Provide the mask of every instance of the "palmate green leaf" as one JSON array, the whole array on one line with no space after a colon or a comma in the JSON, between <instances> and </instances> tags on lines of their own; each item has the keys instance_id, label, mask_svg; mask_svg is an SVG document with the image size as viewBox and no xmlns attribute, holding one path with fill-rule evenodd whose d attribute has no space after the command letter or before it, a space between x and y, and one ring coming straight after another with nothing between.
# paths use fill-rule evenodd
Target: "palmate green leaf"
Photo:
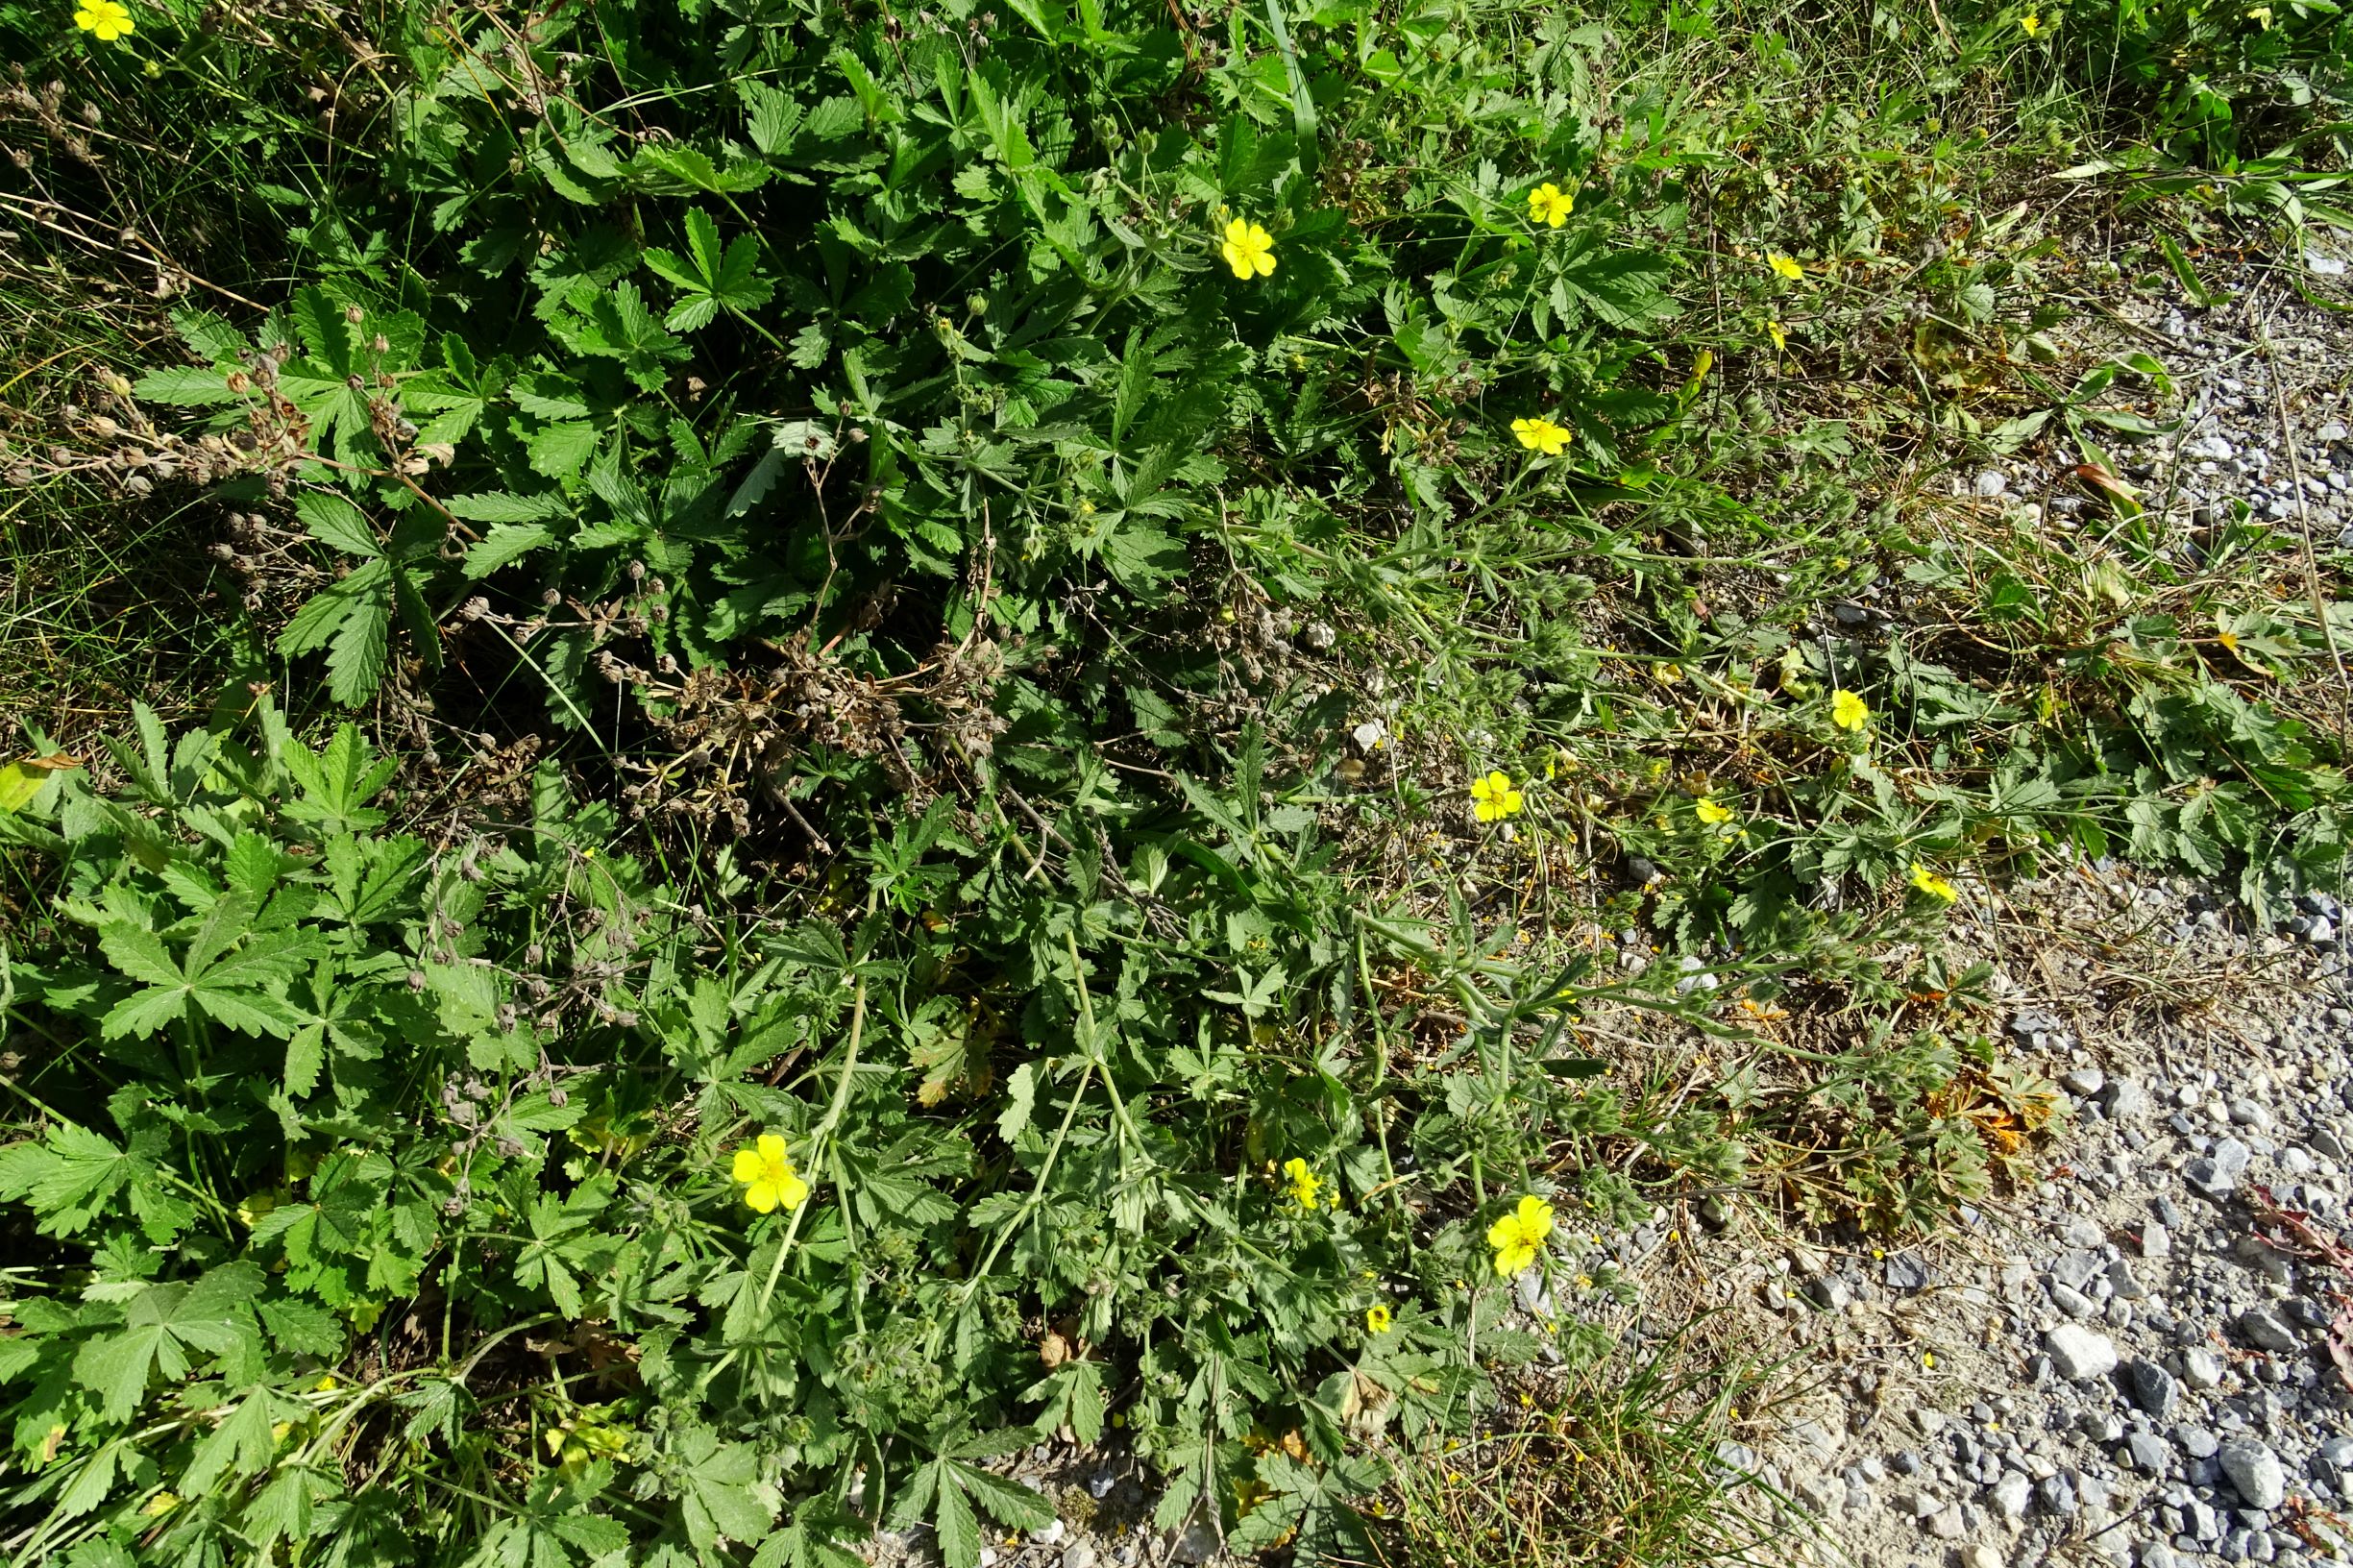
<instances>
[{"instance_id":1,"label":"palmate green leaf","mask_svg":"<svg viewBox=\"0 0 2353 1568\"><path fill-rule=\"evenodd\" d=\"M1618 250L1588 255L1567 265L1561 275L1561 282L1598 318L1611 327L1636 331L1679 315L1680 308L1665 292L1673 268L1664 257L1643 251Z\"/></svg>"},{"instance_id":2,"label":"palmate green leaf","mask_svg":"<svg viewBox=\"0 0 2353 1568\"><path fill-rule=\"evenodd\" d=\"M159 1374L168 1383L180 1380L189 1371L191 1350L222 1356L238 1348L259 1349L247 1305L259 1290L263 1275L257 1265L243 1262L217 1267L194 1285L151 1286L131 1303L120 1330L92 1338L79 1349L72 1367L75 1383L96 1394L109 1420L125 1421L141 1403L151 1376Z\"/></svg>"},{"instance_id":3,"label":"palmate green leaf","mask_svg":"<svg viewBox=\"0 0 2353 1568\"><path fill-rule=\"evenodd\" d=\"M282 630L278 641L279 652L292 658L328 647L355 609L363 603L376 603L388 625L392 569L390 563L380 557L367 561L339 581L309 598Z\"/></svg>"},{"instance_id":4,"label":"palmate green leaf","mask_svg":"<svg viewBox=\"0 0 2353 1568\"><path fill-rule=\"evenodd\" d=\"M240 1032L284 1038L303 1025L306 1017L276 992L319 947L315 938L255 940L242 950L229 951L231 944L246 936L260 906L254 894L239 891L221 895L182 959L175 961L159 936L120 919L101 927L100 948L123 973L143 983L143 989L114 1005L101 1026L107 1039L151 1035L197 1007L213 1019Z\"/></svg>"},{"instance_id":5,"label":"palmate green leaf","mask_svg":"<svg viewBox=\"0 0 2353 1568\"><path fill-rule=\"evenodd\" d=\"M254 1475L268 1467L279 1445L273 1431L282 1406L279 1396L264 1384L248 1388L239 1403L198 1442L188 1464L177 1482L184 1495L205 1494L223 1474Z\"/></svg>"},{"instance_id":6,"label":"palmate green leaf","mask_svg":"<svg viewBox=\"0 0 2353 1568\"><path fill-rule=\"evenodd\" d=\"M281 1469L246 1507L240 1519L242 1531L257 1553L265 1553L279 1538L299 1541L311 1537L317 1504L341 1494L339 1480L329 1478L306 1466L290 1465Z\"/></svg>"},{"instance_id":7,"label":"palmate green leaf","mask_svg":"<svg viewBox=\"0 0 2353 1568\"><path fill-rule=\"evenodd\" d=\"M348 723L340 725L325 749L315 754L299 742L289 740L281 750L281 761L301 791L301 796L282 807L287 818L333 833L359 833L383 824L384 814L367 805L390 780L399 767L396 757L379 757L355 725Z\"/></svg>"},{"instance_id":8,"label":"palmate green leaf","mask_svg":"<svg viewBox=\"0 0 2353 1568\"><path fill-rule=\"evenodd\" d=\"M125 1150L94 1133L69 1122L51 1126L42 1141L17 1143L0 1151L0 1200L27 1202L40 1219L39 1232L50 1236L71 1235L87 1227L126 1187L154 1181L157 1169L148 1147L159 1136L151 1133Z\"/></svg>"},{"instance_id":9,"label":"palmate green leaf","mask_svg":"<svg viewBox=\"0 0 2353 1568\"><path fill-rule=\"evenodd\" d=\"M772 293L772 283L758 275L759 244L755 237L746 233L723 248L716 222L699 208L686 213L685 225L689 253L686 258L660 247L647 250L644 259L650 268L684 292L663 322L673 331L692 331L709 324L723 308L745 314L766 303Z\"/></svg>"},{"instance_id":10,"label":"palmate green leaf","mask_svg":"<svg viewBox=\"0 0 2353 1568\"><path fill-rule=\"evenodd\" d=\"M768 1532L773 1520L773 1507L753 1494L759 1476L757 1452L748 1444L723 1443L707 1428L688 1433L678 1443L675 1481L681 1519L690 1541L699 1552L711 1552L721 1537L747 1544L758 1543Z\"/></svg>"}]
</instances>

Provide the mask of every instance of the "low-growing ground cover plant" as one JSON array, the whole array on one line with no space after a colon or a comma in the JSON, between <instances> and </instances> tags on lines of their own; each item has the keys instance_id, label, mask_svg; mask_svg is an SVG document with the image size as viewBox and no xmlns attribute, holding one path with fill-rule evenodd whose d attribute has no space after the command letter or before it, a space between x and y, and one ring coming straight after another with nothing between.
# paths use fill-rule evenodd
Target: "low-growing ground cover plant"
<instances>
[{"instance_id":1,"label":"low-growing ground cover plant","mask_svg":"<svg viewBox=\"0 0 2353 1568\"><path fill-rule=\"evenodd\" d=\"M1747 1184L1804 1221L1917 1227L1985 1192L2050 1106L1975 1024L1984 978L1912 946L1971 886L2058 846L2236 876L2258 914L2341 855L2337 739L2292 672L2325 664L2337 620L2267 590L2289 545L2249 526L2193 573L2120 502L2100 551L1935 506L1927 485L1861 473L1880 442L2063 443L2089 469L2162 428L2163 363L2060 350L2071 282L2031 223L1976 224L2016 152L1942 122L1988 100L2068 98L2127 44L2145 65L2107 110L2156 114L2176 156L2216 151L2214 95L2250 119L2330 47L2319 11L2236 41L2229 85L2185 98L2149 13L2093 48L2089 12L1810 17L1794 11L988 4L188 9L91 3L69 19L0 10L88 99L20 82L6 110L42 148L24 221L139 257L171 329L93 358L45 443L10 449L17 482L95 507L187 504L242 610L169 724L146 707L70 740L37 728L0 777L9 1029L6 1541L15 1559L843 1563L876 1528L922 1528L952 1565L1054 1511L999 1462L1049 1433L1128 1446L1166 1480L1156 1521L1311 1559L1396 1549L1351 1505L1462 1434L1550 1464L1578 1422L1614 1430L1592 1530L1511 1525L1530 1553L1713 1553L1704 1433L1725 1404L1649 1362L1626 1372L1575 1312L1550 1339L1572 1382L1549 1431L1497 1427L1491 1375L1547 1348L1509 1315L1524 1269L1555 1275L1569 1235ZM1465 1511L1405 1484L1408 1543L1507 1529L1516 1503ZM1587 1032L1611 1008L1725 1049L1707 1093L1659 1042ZM1595 937L1629 929L1678 953L1639 974ZM1881 588L1909 607L1858 627L1826 608ZM240 169L202 207L159 170ZM1836 1020L1836 1047L1777 1033L1794 1009ZM2273 666L2210 663L2207 620Z\"/></svg>"}]
</instances>

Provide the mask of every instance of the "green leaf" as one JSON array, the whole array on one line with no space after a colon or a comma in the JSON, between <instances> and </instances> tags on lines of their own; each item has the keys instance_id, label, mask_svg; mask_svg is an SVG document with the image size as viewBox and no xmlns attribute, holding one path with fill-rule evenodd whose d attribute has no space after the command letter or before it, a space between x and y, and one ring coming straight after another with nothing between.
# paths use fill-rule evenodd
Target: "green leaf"
<instances>
[{"instance_id":1,"label":"green leaf","mask_svg":"<svg viewBox=\"0 0 2353 1568\"><path fill-rule=\"evenodd\" d=\"M773 1511L752 1494L758 1478L757 1452L748 1444L720 1442L709 1431L699 1431L680 1442L677 1480L681 1514L689 1539L700 1551L711 1552L720 1536L745 1544L755 1543L769 1532Z\"/></svg>"},{"instance_id":2,"label":"green leaf","mask_svg":"<svg viewBox=\"0 0 2353 1568\"><path fill-rule=\"evenodd\" d=\"M463 576L469 580L480 580L531 551L551 542L552 536L549 528L539 524L500 524L492 526L480 541L468 549L463 567Z\"/></svg>"},{"instance_id":3,"label":"green leaf","mask_svg":"<svg viewBox=\"0 0 2353 1568\"><path fill-rule=\"evenodd\" d=\"M342 497L321 491L306 490L296 493L293 500L294 511L313 537L338 551L371 559L382 553L372 528L356 505Z\"/></svg>"},{"instance_id":4,"label":"green leaf","mask_svg":"<svg viewBox=\"0 0 2353 1568\"><path fill-rule=\"evenodd\" d=\"M163 368L143 376L134 384L134 394L139 401L181 406L198 406L236 402L239 396L227 385L227 373L219 368Z\"/></svg>"},{"instance_id":5,"label":"green leaf","mask_svg":"<svg viewBox=\"0 0 2353 1568\"><path fill-rule=\"evenodd\" d=\"M328 659L329 688L331 698L346 706L358 706L375 694L389 664L392 577L388 567L382 578L384 593L354 598L331 643Z\"/></svg>"},{"instance_id":6,"label":"green leaf","mask_svg":"<svg viewBox=\"0 0 2353 1568\"><path fill-rule=\"evenodd\" d=\"M971 1503L952 1473L944 1470L940 1479L934 1523L943 1560L950 1568L977 1568L982 1542L979 1522ZM944 1467L948 1461L935 1460Z\"/></svg>"},{"instance_id":7,"label":"green leaf","mask_svg":"<svg viewBox=\"0 0 2353 1568\"><path fill-rule=\"evenodd\" d=\"M569 422L543 427L529 437L527 444L530 464L535 471L553 478L570 478L577 475L595 450L598 433L595 425L584 422Z\"/></svg>"},{"instance_id":8,"label":"green leaf","mask_svg":"<svg viewBox=\"0 0 2353 1568\"><path fill-rule=\"evenodd\" d=\"M247 1477L267 1469L279 1444L273 1431L278 1415L278 1398L267 1387L256 1386L196 1444L195 1451L178 1484L186 1495L204 1495L224 1472Z\"/></svg>"}]
</instances>

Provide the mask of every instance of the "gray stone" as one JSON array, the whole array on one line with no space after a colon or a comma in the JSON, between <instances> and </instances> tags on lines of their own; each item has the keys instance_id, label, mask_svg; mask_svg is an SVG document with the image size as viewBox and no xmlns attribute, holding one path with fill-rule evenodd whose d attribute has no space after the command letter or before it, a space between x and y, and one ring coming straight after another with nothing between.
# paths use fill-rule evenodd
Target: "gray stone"
<instances>
[{"instance_id":1,"label":"gray stone","mask_svg":"<svg viewBox=\"0 0 2353 1568\"><path fill-rule=\"evenodd\" d=\"M2142 1300L2146 1293L2133 1270L2128 1260L2120 1257L2110 1262L2105 1272L2107 1281L2117 1296L2129 1300Z\"/></svg>"},{"instance_id":2,"label":"gray stone","mask_svg":"<svg viewBox=\"0 0 2353 1568\"><path fill-rule=\"evenodd\" d=\"M2000 1555L1988 1545L1978 1541L1963 1548L1960 1554L1960 1568L2005 1568Z\"/></svg>"},{"instance_id":3,"label":"gray stone","mask_svg":"<svg viewBox=\"0 0 2353 1568\"><path fill-rule=\"evenodd\" d=\"M2052 1264L2051 1277L2058 1284L2080 1291L2102 1268L2102 1259L2098 1253L2087 1251L2074 1251L2063 1255Z\"/></svg>"},{"instance_id":4,"label":"gray stone","mask_svg":"<svg viewBox=\"0 0 2353 1568\"><path fill-rule=\"evenodd\" d=\"M1945 1506L1925 1521L1925 1528L1934 1538L1946 1540L1958 1540L1967 1533L1968 1524L1961 1505L1956 1502Z\"/></svg>"},{"instance_id":5,"label":"gray stone","mask_svg":"<svg viewBox=\"0 0 2353 1568\"><path fill-rule=\"evenodd\" d=\"M2170 1234L2163 1223L2151 1220L2145 1225L2142 1233L2140 1249L2144 1259L2161 1259L2169 1256L2171 1250Z\"/></svg>"},{"instance_id":6,"label":"gray stone","mask_svg":"<svg viewBox=\"0 0 2353 1568\"><path fill-rule=\"evenodd\" d=\"M2274 1312L2267 1309L2258 1308L2243 1313L2237 1322L2240 1331L2249 1342L2262 1349L2278 1354L2292 1353L2300 1348L2300 1341L2291 1328Z\"/></svg>"},{"instance_id":7,"label":"gray stone","mask_svg":"<svg viewBox=\"0 0 2353 1568\"><path fill-rule=\"evenodd\" d=\"M1909 1291L1924 1288L1930 1281L1928 1266L1917 1256L1909 1253L1896 1253L1883 1260L1882 1280L1892 1289Z\"/></svg>"},{"instance_id":8,"label":"gray stone","mask_svg":"<svg viewBox=\"0 0 2353 1568\"><path fill-rule=\"evenodd\" d=\"M1060 1559L1059 1568L1096 1568L1098 1558L1095 1547L1090 1542L1082 1540L1074 1542L1065 1550Z\"/></svg>"},{"instance_id":9,"label":"gray stone","mask_svg":"<svg viewBox=\"0 0 2353 1568\"><path fill-rule=\"evenodd\" d=\"M2134 1079L2117 1079L2108 1085L2105 1097L2109 1117L2119 1121L2135 1121L2146 1116L2152 1108L2152 1103L2145 1090Z\"/></svg>"},{"instance_id":10,"label":"gray stone","mask_svg":"<svg viewBox=\"0 0 2353 1568\"><path fill-rule=\"evenodd\" d=\"M2226 1137L2218 1139L2209 1154L2187 1161L2183 1168L2184 1178L2195 1188L2209 1197L2219 1200L2234 1190L2250 1159L2250 1152L2246 1145L2236 1139Z\"/></svg>"},{"instance_id":11,"label":"gray stone","mask_svg":"<svg viewBox=\"0 0 2353 1568\"><path fill-rule=\"evenodd\" d=\"M2069 1071L2061 1076L2060 1083L2070 1093L2087 1099L2099 1094L2106 1083L2106 1074L2098 1067L2084 1067Z\"/></svg>"},{"instance_id":12,"label":"gray stone","mask_svg":"<svg viewBox=\"0 0 2353 1568\"><path fill-rule=\"evenodd\" d=\"M2241 1439L2223 1444L2218 1455L2220 1466L2242 1497L2253 1507L2265 1510L2277 1509L2286 1499L2285 1479L2281 1460L2267 1445L2249 1439Z\"/></svg>"},{"instance_id":13,"label":"gray stone","mask_svg":"<svg viewBox=\"0 0 2353 1568\"><path fill-rule=\"evenodd\" d=\"M2043 1338L2059 1375L2075 1382L2105 1376L2117 1367L2119 1360L2114 1344L2106 1337L2075 1324L2066 1324L2048 1331Z\"/></svg>"},{"instance_id":14,"label":"gray stone","mask_svg":"<svg viewBox=\"0 0 2353 1568\"><path fill-rule=\"evenodd\" d=\"M2054 1305L2071 1317L2085 1318L2094 1315L2097 1310L2096 1305L2080 1291L2063 1283L2053 1283L2048 1292Z\"/></svg>"},{"instance_id":15,"label":"gray stone","mask_svg":"<svg viewBox=\"0 0 2353 1568\"><path fill-rule=\"evenodd\" d=\"M2074 1489L2065 1474L2052 1474L2036 1484L2036 1496L2047 1510L2062 1517L2072 1515L2079 1511L2080 1505Z\"/></svg>"},{"instance_id":16,"label":"gray stone","mask_svg":"<svg viewBox=\"0 0 2353 1568\"><path fill-rule=\"evenodd\" d=\"M2024 1516L2031 1499L2032 1483L2026 1476L2014 1470L2003 1473L1990 1487L1990 1496L1996 1508L2005 1519L2016 1520Z\"/></svg>"},{"instance_id":17,"label":"gray stone","mask_svg":"<svg viewBox=\"0 0 2353 1568\"><path fill-rule=\"evenodd\" d=\"M2007 490L2009 482L2006 475L1991 469L1978 473L1973 483L1974 494L1981 499L1992 499L1999 497Z\"/></svg>"},{"instance_id":18,"label":"gray stone","mask_svg":"<svg viewBox=\"0 0 2353 1568\"><path fill-rule=\"evenodd\" d=\"M2218 1357L2203 1347L2193 1347L2184 1351L2182 1358L2182 1380L2193 1389L2205 1390L2218 1386L2224 1375L2224 1365Z\"/></svg>"},{"instance_id":19,"label":"gray stone","mask_svg":"<svg viewBox=\"0 0 2353 1568\"><path fill-rule=\"evenodd\" d=\"M2126 1435L2126 1450L2135 1468L2148 1475L2163 1475L2171 1468L2173 1461L2172 1450L2165 1441L2151 1433L2136 1430Z\"/></svg>"},{"instance_id":20,"label":"gray stone","mask_svg":"<svg viewBox=\"0 0 2353 1568\"><path fill-rule=\"evenodd\" d=\"M2178 1401L2178 1388L2174 1378L2156 1362L2144 1359L2136 1359L2125 1366L2127 1388L2134 1405L2156 1419L2163 1420L2171 1414Z\"/></svg>"},{"instance_id":21,"label":"gray stone","mask_svg":"<svg viewBox=\"0 0 2353 1568\"><path fill-rule=\"evenodd\" d=\"M1845 1283L1832 1274L1813 1276L1805 1286L1806 1294L1818 1307L1826 1311L1843 1311L1851 1303L1851 1293Z\"/></svg>"},{"instance_id":22,"label":"gray stone","mask_svg":"<svg viewBox=\"0 0 2353 1568\"><path fill-rule=\"evenodd\" d=\"M2200 1426L2186 1424L2175 1427L2172 1433L2173 1441L2192 1458L2206 1458L2214 1457L2219 1449L2219 1439L2209 1430Z\"/></svg>"}]
</instances>

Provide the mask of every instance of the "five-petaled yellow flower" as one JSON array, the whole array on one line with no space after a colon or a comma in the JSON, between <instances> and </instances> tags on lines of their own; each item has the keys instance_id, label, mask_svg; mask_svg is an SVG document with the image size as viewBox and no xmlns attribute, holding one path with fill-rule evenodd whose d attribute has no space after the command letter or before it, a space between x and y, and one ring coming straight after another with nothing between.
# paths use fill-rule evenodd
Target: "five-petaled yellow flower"
<instances>
[{"instance_id":1,"label":"five-petaled yellow flower","mask_svg":"<svg viewBox=\"0 0 2353 1568\"><path fill-rule=\"evenodd\" d=\"M1487 1235L1488 1243L1495 1253L1494 1267L1499 1276L1509 1279L1532 1264L1555 1227L1554 1207L1532 1194L1522 1197L1514 1211L1494 1222Z\"/></svg>"},{"instance_id":2,"label":"five-petaled yellow flower","mask_svg":"<svg viewBox=\"0 0 2353 1568\"><path fill-rule=\"evenodd\" d=\"M1474 780L1470 789L1477 820L1483 822L1497 821L1515 816L1523 809L1523 796L1508 775L1499 771L1493 771L1483 777Z\"/></svg>"},{"instance_id":3,"label":"five-petaled yellow flower","mask_svg":"<svg viewBox=\"0 0 2353 1568\"><path fill-rule=\"evenodd\" d=\"M1697 816L1703 823L1713 826L1724 824L1733 820L1734 813L1709 796L1703 796L1698 798L1695 808Z\"/></svg>"},{"instance_id":4,"label":"five-petaled yellow flower","mask_svg":"<svg viewBox=\"0 0 2353 1568\"><path fill-rule=\"evenodd\" d=\"M1287 1162L1282 1170L1289 1183L1289 1193L1304 1211L1312 1211L1317 1207L1320 1179L1315 1176L1303 1159L1293 1158Z\"/></svg>"},{"instance_id":5,"label":"five-petaled yellow flower","mask_svg":"<svg viewBox=\"0 0 2353 1568\"><path fill-rule=\"evenodd\" d=\"M1769 320L1766 324L1766 332L1777 352L1786 352L1786 330L1783 324L1777 320Z\"/></svg>"},{"instance_id":6,"label":"five-petaled yellow flower","mask_svg":"<svg viewBox=\"0 0 2353 1568\"><path fill-rule=\"evenodd\" d=\"M734 1153L732 1173L734 1181L745 1186L744 1200L748 1207L761 1213L771 1213L780 1206L788 1210L797 1208L808 1194L808 1186L793 1167L785 1139L778 1135L762 1134L755 1144L740 1148Z\"/></svg>"},{"instance_id":7,"label":"five-petaled yellow flower","mask_svg":"<svg viewBox=\"0 0 2353 1568\"><path fill-rule=\"evenodd\" d=\"M133 34L135 25L128 9L117 0L83 0L74 14L75 23L81 30L93 34L100 41L110 42Z\"/></svg>"},{"instance_id":8,"label":"five-petaled yellow flower","mask_svg":"<svg viewBox=\"0 0 2353 1568\"><path fill-rule=\"evenodd\" d=\"M1556 229L1562 226L1574 208L1574 193L1563 191L1556 183L1548 182L1529 192L1530 222Z\"/></svg>"},{"instance_id":9,"label":"five-petaled yellow flower","mask_svg":"<svg viewBox=\"0 0 2353 1568\"><path fill-rule=\"evenodd\" d=\"M2020 20L2020 25L2028 37L2035 37L2039 32L2042 24L2038 14L2031 11L2024 13Z\"/></svg>"},{"instance_id":10,"label":"five-petaled yellow flower","mask_svg":"<svg viewBox=\"0 0 2353 1568\"><path fill-rule=\"evenodd\" d=\"M1854 733L1860 733L1869 723L1870 711L1866 703L1857 694L1840 688L1833 693L1831 706L1831 720L1837 727Z\"/></svg>"},{"instance_id":11,"label":"five-petaled yellow flower","mask_svg":"<svg viewBox=\"0 0 2353 1568\"><path fill-rule=\"evenodd\" d=\"M1221 254L1237 279L1245 280L1272 275L1276 267L1271 237L1265 229L1255 223L1237 218L1227 223Z\"/></svg>"},{"instance_id":12,"label":"five-petaled yellow flower","mask_svg":"<svg viewBox=\"0 0 2353 1568\"><path fill-rule=\"evenodd\" d=\"M1561 454L1572 434L1568 429L1544 416L1512 420L1512 432L1524 448L1540 452L1546 456L1557 456Z\"/></svg>"},{"instance_id":13,"label":"five-petaled yellow flower","mask_svg":"<svg viewBox=\"0 0 2353 1568\"><path fill-rule=\"evenodd\" d=\"M1802 267L1792 257L1777 251L1767 253L1767 260L1772 270L1780 277L1792 281L1802 281L1804 275Z\"/></svg>"},{"instance_id":14,"label":"five-petaled yellow flower","mask_svg":"<svg viewBox=\"0 0 2353 1568\"><path fill-rule=\"evenodd\" d=\"M1385 1335L1390 1332L1392 1325L1390 1309L1385 1305L1375 1305L1365 1311L1365 1322L1368 1332L1374 1335Z\"/></svg>"},{"instance_id":15,"label":"five-petaled yellow flower","mask_svg":"<svg viewBox=\"0 0 2353 1568\"><path fill-rule=\"evenodd\" d=\"M1957 889L1950 881L1922 863L1914 862L1910 869L1909 878L1912 886L1943 902L1949 903L1956 901L1958 896Z\"/></svg>"}]
</instances>

